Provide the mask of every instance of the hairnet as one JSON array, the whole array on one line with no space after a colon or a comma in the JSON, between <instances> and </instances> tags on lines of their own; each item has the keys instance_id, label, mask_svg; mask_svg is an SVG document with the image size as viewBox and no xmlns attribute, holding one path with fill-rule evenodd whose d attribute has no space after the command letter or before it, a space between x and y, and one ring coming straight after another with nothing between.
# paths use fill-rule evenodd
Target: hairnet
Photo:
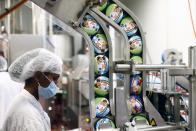
<instances>
[{"instance_id":1,"label":"hairnet","mask_svg":"<svg viewBox=\"0 0 196 131\"><path fill-rule=\"evenodd\" d=\"M9 68L9 73L12 79L19 82L23 82L29 78L30 78L35 75L33 74L38 71L42 72L46 72L58 74L61 74L62 70L62 60L57 56L51 52L47 50L42 48L38 48L25 53L14 61Z\"/></svg>"},{"instance_id":2,"label":"hairnet","mask_svg":"<svg viewBox=\"0 0 196 131\"><path fill-rule=\"evenodd\" d=\"M5 58L1 56L0 57L0 71L6 71L7 69L7 62Z\"/></svg>"}]
</instances>

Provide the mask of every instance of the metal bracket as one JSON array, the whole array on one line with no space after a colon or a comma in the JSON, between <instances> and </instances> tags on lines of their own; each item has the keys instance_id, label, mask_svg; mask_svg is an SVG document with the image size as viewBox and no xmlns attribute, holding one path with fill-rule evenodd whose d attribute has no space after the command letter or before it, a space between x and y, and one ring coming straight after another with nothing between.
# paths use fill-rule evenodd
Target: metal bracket
<instances>
[{"instance_id":1,"label":"metal bracket","mask_svg":"<svg viewBox=\"0 0 196 131\"><path fill-rule=\"evenodd\" d=\"M134 71L133 70L132 68L134 63L131 61L114 61L113 65L114 65L113 69L115 74L116 73L130 74Z\"/></svg>"},{"instance_id":2,"label":"metal bracket","mask_svg":"<svg viewBox=\"0 0 196 131\"><path fill-rule=\"evenodd\" d=\"M172 76L182 76L189 75L193 75L194 71L193 69L168 69L169 71L169 75Z\"/></svg>"},{"instance_id":3,"label":"metal bracket","mask_svg":"<svg viewBox=\"0 0 196 131\"><path fill-rule=\"evenodd\" d=\"M126 105L127 105L125 95L124 96L125 92L124 87L116 87L115 89L115 93L116 99L115 97L116 101L116 105L115 103L116 107L115 106L116 110L116 119L117 127L123 128L122 127L122 125L128 121L129 121L127 114L128 114L128 109Z\"/></svg>"},{"instance_id":4,"label":"metal bracket","mask_svg":"<svg viewBox=\"0 0 196 131\"><path fill-rule=\"evenodd\" d=\"M91 8L97 5L97 6L101 4L101 3L105 1L95 0L88 0L86 3L87 6L82 10L78 13L78 20L76 21L72 21L72 24L73 28L78 27L81 22L81 21L84 17L85 15L89 10Z\"/></svg>"}]
</instances>

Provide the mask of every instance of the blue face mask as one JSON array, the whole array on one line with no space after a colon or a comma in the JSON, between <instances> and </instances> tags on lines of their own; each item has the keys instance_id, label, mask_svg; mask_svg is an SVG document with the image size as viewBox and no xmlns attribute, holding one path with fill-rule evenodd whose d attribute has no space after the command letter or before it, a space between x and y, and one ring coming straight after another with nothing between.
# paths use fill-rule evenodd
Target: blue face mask
<instances>
[{"instance_id":1,"label":"blue face mask","mask_svg":"<svg viewBox=\"0 0 196 131\"><path fill-rule=\"evenodd\" d=\"M38 90L39 94L39 96L44 97L42 98L48 99L56 95L58 88L54 82L55 81L51 81L51 82L48 87L43 87L39 84ZM44 76L48 79L45 75Z\"/></svg>"}]
</instances>

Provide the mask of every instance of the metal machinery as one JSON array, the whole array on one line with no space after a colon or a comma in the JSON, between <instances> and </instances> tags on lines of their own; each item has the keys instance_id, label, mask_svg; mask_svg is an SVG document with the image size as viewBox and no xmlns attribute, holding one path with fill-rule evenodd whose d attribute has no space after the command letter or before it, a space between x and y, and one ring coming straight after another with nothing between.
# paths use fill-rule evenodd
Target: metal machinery
<instances>
[{"instance_id":1,"label":"metal machinery","mask_svg":"<svg viewBox=\"0 0 196 131\"><path fill-rule=\"evenodd\" d=\"M175 126L157 126L157 127L138 129L141 127L135 127L135 130L149 131L152 130L172 130L182 128L187 128L187 130L191 130L191 131L195 130L195 104L192 102L195 100L194 91L194 84L195 76L194 71L195 51L196 47L190 47L189 50L189 64L188 66L182 65L144 65L124 64L120 64L116 63L115 70L119 71L126 72L129 70L135 71L133 70L140 71L153 71L162 70L161 73L165 74L166 71L168 74L166 77L164 75L165 80L163 80L162 89L160 92L156 91L152 91L154 92L166 94L174 95L174 102L175 114L174 112L175 120ZM180 111L179 96L182 94L178 94L175 90L175 85L174 81L166 82L167 81L169 76L173 77L174 78L176 76L189 76L188 81L189 79L190 84L189 93L189 121L188 125L184 125L180 123L180 117L179 113ZM145 107L151 108L150 103L148 103L148 99L144 98L144 103L147 104ZM130 126L129 125L129 129L134 130L134 128ZM150 110L154 111L153 109ZM130 124L129 122L128 125ZM173 82L173 86L172 84Z\"/></svg>"},{"instance_id":2,"label":"metal machinery","mask_svg":"<svg viewBox=\"0 0 196 131\"><path fill-rule=\"evenodd\" d=\"M195 73L196 57L196 47L190 47L189 52L189 66L181 65L145 65L145 41L144 34L140 25L135 15L118 0L50 0L33 0L31 1L58 18L63 22L82 34L89 45L90 49L89 83L90 89L89 98L91 117L91 123L95 130L110 128L114 130L140 131L163 130L185 130L196 131L196 104L192 103L196 100L195 92L196 94L196 77ZM176 76L189 76L188 79L190 83L189 94L189 115L190 121L186 124L182 124L180 121L180 102L179 98L181 94L175 91ZM173 104L172 106L174 110L172 121L168 121L162 118L158 109L151 103L160 104L160 101L151 102L146 94L149 91L155 94L154 100L157 100L157 94L162 94L166 96L173 96ZM130 104L130 80L134 74L140 71L140 76L143 80L143 93L138 96L141 100L140 102L144 107L140 110L133 110L134 105ZM130 53L130 36L134 35L129 33L126 29L128 28L126 24L123 24L119 17L128 17L128 21L131 22L132 26L131 30L134 31L136 25L137 27L137 34L141 38L138 40L142 43L142 47L139 56L143 58L143 60L135 61L129 58L135 53ZM161 89L159 92L152 89L147 89L146 74L149 71L161 71L162 81ZM110 87L104 96L106 98L100 98L96 96L99 94L94 87L95 86L94 82L98 80L99 77L108 77L103 80L108 82ZM100 52L95 49L95 43L92 38L100 36L100 34L104 34L104 39L108 44L108 49L102 50ZM118 43L118 48L112 40L109 32L111 27L122 36L123 42ZM100 106L97 106L97 101L106 102L108 112L107 113L107 117L100 112L97 113L98 108L102 109L104 105ZM99 66L94 63L101 59L107 61L107 67L103 68L106 70L99 70ZM96 30L90 31L83 26L83 24L90 24L84 22L88 19L94 22L93 28ZM110 8L119 12L119 14L113 14L107 12L105 8L111 6ZM155 119L156 126L151 126L149 120ZM143 114L140 118L133 117L138 114ZM115 78L122 76L121 80ZM119 53L119 56L115 55ZM98 121L100 125L97 125Z\"/></svg>"},{"instance_id":3,"label":"metal machinery","mask_svg":"<svg viewBox=\"0 0 196 131\"><path fill-rule=\"evenodd\" d=\"M0 55L3 55L7 60L9 57L9 49L8 38L6 30L4 26L2 26L0 32ZM9 60L8 63L10 62Z\"/></svg>"}]
</instances>

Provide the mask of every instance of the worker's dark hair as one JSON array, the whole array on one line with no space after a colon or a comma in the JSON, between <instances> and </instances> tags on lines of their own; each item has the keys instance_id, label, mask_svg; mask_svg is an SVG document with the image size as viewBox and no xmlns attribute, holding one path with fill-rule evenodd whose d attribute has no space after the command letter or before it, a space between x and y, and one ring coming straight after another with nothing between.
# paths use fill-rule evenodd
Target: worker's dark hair
<instances>
[{"instance_id":1,"label":"worker's dark hair","mask_svg":"<svg viewBox=\"0 0 196 131\"><path fill-rule=\"evenodd\" d=\"M30 78L25 80L25 85L29 85L35 82L36 82L34 78Z\"/></svg>"},{"instance_id":2,"label":"worker's dark hair","mask_svg":"<svg viewBox=\"0 0 196 131\"><path fill-rule=\"evenodd\" d=\"M5 57L4 54L4 53L1 49L0 51L0 56Z\"/></svg>"}]
</instances>

